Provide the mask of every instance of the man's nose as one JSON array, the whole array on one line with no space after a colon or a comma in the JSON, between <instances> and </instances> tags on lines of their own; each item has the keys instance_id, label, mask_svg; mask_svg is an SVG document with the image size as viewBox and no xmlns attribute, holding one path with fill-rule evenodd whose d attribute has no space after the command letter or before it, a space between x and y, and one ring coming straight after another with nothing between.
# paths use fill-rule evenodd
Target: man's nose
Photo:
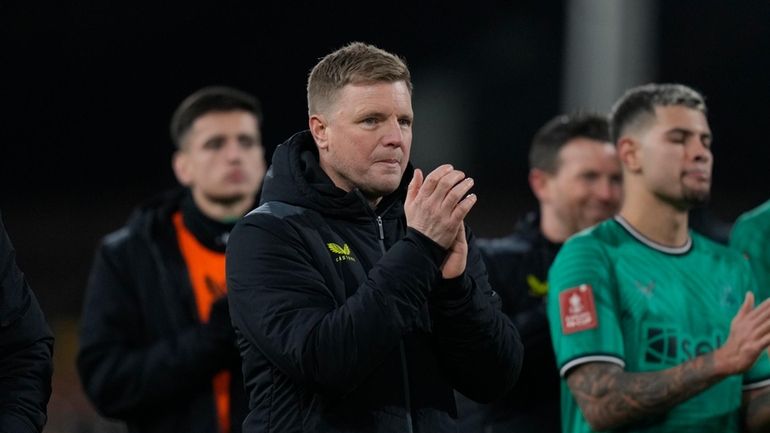
<instances>
[{"instance_id":1,"label":"man's nose","mask_svg":"<svg viewBox=\"0 0 770 433\"><path fill-rule=\"evenodd\" d=\"M227 160L237 160L241 158L243 154L244 150L243 148L237 139L229 139L224 147L224 152Z\"/></svg>"},{"instance_id":2,"label":"man's nose","mask_svg":"<svg viewBox=\"0 0 770 433\"><path fill-rule=\"evenodd\" d=\"M711 150L702 140L696 139L689 144L688 149L692 159L699 162L710 162L713 156Z\"/></svg>"},{"instance_id":3,"label":"man's nose","mask_svg":"<svg viewBox=\"0 0 770 433\"><path fill-rule=\"evenodd\" d=\"M609 202L614 201L619 197L620 189L615 183L612 179L606 178L599 180L595 186L594 192L597 198L605 202Z\"/></svg>"},{"instance_id":4,"label":"man's nose","mask_svg":"<svg viewBox=\"0 0 770 433\"><path fill-rule=\"evenodd\" d=\"M404 142L404 136L405 132L401 124L398 119L389 120L385 126L382 138L382 143L387 146L394 146L398 147L403 146Z\"/></svg>"}]
</instances>

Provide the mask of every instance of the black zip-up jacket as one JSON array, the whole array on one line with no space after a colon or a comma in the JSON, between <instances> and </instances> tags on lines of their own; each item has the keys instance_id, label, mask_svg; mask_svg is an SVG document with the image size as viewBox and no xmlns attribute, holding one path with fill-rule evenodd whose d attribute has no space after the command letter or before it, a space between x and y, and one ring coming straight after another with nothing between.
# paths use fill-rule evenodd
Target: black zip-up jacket
<instances>
[{"instance_id":1,"label":"black zip-up jacket","mask_svg":"<svg viewBox=\"0 0 770 433\"><path fill-rule=\"evenodd\" d=\"M217 419L212 387L212 376L227 367L232 377L230 388L232 433L239 432L246 410L246 400L240 372L238 352L228 317L215 320L213 309L209 324L200 324L193 292L184 260L179 249L171 217L189 193L185 191L174 191L152 200L135 211L125 227L105 237L97 252L89 279L81 318L80 345L77 361L78 370L86 394L102 415L125 421L130 432L143 433L159 432L170 433L218 432Z\"/></svg>"},{"instance_id":2,"label":"black zip-up jacket","mask_svg":"<svg viewBox=\"0 0 770 433\"><path fill-rule=\"evenodd\" d=\"M54 338L36 298L15 261L15 252L0 216L0 432L26 433L41 432L47 419L47 404L51 395L52 357Z\"/></svg>"},{"instance_id":3,"label":"black zip-up jacket","mask_svg":"<svg viewBox=\"0 0 770 433\"><path fill-rule=\"evenodd\" d=\"M500 238L478 239L477 243L489 272L489 282L502 299L502 310L511 318L520 334L525 351L520 378L513 389L501 400L490 405L482 407L471 404L462 412L470 412L470 418L480 418L482 426L473 425L474 431L559 433L561 429L560 416L560 378L556 364L545 307L548 271L562 245L551 242L544 237L540 229L540 220L538 212L530 212L518 221L513 233Z\"/></svg>"},{"instance_id":4,"label":"black zip-up jacket","mask_svg":"<svg viewBox=\"0 0 770 433\"><path fill-rule=\"evenodd\" d=\"M522 353L517 331L501 310L487 280L481 257L471 241L466 272L455 280L441 280L440 266L447 252L425 236L406 226L402 203L411 168L396 193L383 198L377 208L372 210L359 190L347 193L335 187L319 166L317 150L309 131L299 133L277 148L263 187L262 205L235 226L227 250L227 273L231 316L239 338L250 411L244 425L244 433L326 432L406 432L437 433L457 431L453 387L480 401L491 401L504 395L517 379Z\"/></svg>"}]
</instances>

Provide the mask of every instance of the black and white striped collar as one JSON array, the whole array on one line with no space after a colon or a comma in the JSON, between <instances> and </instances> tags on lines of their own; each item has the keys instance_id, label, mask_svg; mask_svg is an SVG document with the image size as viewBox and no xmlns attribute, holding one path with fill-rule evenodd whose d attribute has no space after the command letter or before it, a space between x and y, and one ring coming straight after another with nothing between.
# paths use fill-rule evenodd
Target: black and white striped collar
<instances>
[{"instance_id":1,"label":"black and white striped collar","mask_svg":"<svg viewBox=\"0 0 770 433\"><path fill-rule=\"evenodd\" d=\"M615 215L614 220L619 224L633 237L640 242L653 249L667 254L678 255L682 255L688 253L692 248L693 243L692 239L689 235L686 242L684 245L677 247L672 247L661 244L652 240L645 236L633 227L629 222L619 215Z\"/></svg>"}]
</instances>

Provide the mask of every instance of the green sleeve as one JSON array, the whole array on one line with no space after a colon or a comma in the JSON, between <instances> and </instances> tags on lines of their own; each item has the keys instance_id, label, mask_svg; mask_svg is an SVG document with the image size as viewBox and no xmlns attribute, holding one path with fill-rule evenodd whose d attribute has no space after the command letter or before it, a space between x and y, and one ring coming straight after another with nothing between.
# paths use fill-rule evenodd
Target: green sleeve
<instances>
[{"instance_id":1,"label":"green sleeve","mask_svg":"<svg viewBox=\"0 0 770 433\"><path fill-rule=\"evenodd\" d=\"M760 356L752 368L743 375L743 381L744 389L751 389L770 385L770 359L768 356L767 350L763 350ZM746 291L752 290L755 294L755 305L759 305L757 284L753 274L750 272L749 265L745 263L742 264L744 268L740 274Z\"/></svg>"},{"instance_id":2,"label":"green sleeve","mask_svg":"<svg viewBox=\"0 0 770 433\"><path fill-rule=\"evenodd\" d=\"M752 242L750 242L750 235L752 231L749 227L749 225L745 219L739 218L732 227L729 238L729 245L739 252L743 253L745 249L750 247Z\"/></svg>"},{"instance_id":3,"label":"green sleeve","mask_svg":"<svg viewBox=\"0 0 770 433\"><path fill-rule=\"evenodd\" d=\"M611 261L601 243L589 234L582 234L568 240L558 254L549 272L548 318L557 361L562 377L573 366L592 361L612 362L624 366L624 344L618 316L619 308Z\"/></svg>"},{"instance_id":4,"label":"green sleeve","mask_svg":"<svg viewBox=\"0 0 770 433\"><path fill-rule=\"evenodd\" d=\"M739 252L748 259L752 270L755 276L758 287L757 296L758 301L770 298L770 251L767 247L768 237L770 233L770 227L765 227L757 223L757 219L765 217L770 220L770 214L764 213L760 215L747 214L737 220L732 229L730 234L729 243L730 247Z\"/></svg>"}]
</instances>

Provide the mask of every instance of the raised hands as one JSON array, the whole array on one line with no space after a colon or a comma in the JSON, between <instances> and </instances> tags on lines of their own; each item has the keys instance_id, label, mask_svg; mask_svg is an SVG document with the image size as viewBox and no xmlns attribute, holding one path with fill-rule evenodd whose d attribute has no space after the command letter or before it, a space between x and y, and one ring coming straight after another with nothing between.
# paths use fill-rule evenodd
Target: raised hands
<instances>
[{"instance_id":1,"label":"raised hands","mask_svg":"<svg viewBox=\"0 0 770 433\"><path fill-rule=\"evenodd\" d=\"M770 300L766 300L757 306L754 306L754 293L747 292L744 302L740 309L732 321L729 336L724 345L715 352L715 360L718 368L723 370L726 374L738 374L747 371L755 362L762 352L770 346Z\"/></svg>"},{"instance_id":2,"label":"raised hands","mask_svg":"<svg viewBox=\"0 0 770 433\"><path fill-rule=\"evenodd\" d=\"M467 194L474 182L471 178L466 178L464 172L454 169L450 164L441 165L424 178L421 170L416 169L409 185L405 202L405 212L408 226L420 232L441 246L447 249L449 253L442 267L442 276L447 279L459 276L465 270L467 251L463 220L477 200L475 194Z\"/></svg>"}]
</instances>

